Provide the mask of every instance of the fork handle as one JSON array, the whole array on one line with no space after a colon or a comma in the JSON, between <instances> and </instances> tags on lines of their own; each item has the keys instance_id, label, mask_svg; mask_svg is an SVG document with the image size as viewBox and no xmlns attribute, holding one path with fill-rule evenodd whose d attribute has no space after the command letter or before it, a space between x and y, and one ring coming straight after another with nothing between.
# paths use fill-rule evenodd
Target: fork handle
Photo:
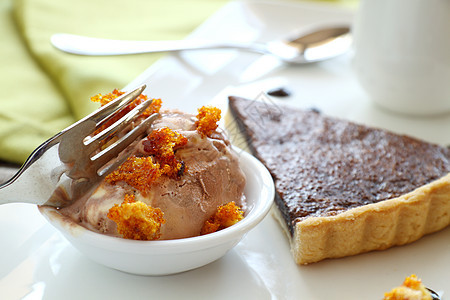
<instances>
[{"instance_id":1,"label":"fork handle","mask_svg":"<svg viewBox=\"0 0 450 300\"><path fill-rule=\"evenodd\" d=\"M57 185L68 188L69 182L64 179L63 173L66 171L66 167L57 159L58 155L58 144L52 146L46 151L35 161L29 165L25 164L14 177L4 184L0 186L0 204L13 203L30 203L40 205L46 204L53 194Z\"/></svg>"},{"instance_id":2,"label":"fork handle","mask_svg":"<svg viewBox=\"0 0 450 300\"><path fill-rule=\"evenodd\" d=\"M24 177L27 177L23 175L12 183L0 186L0 204L17 203L29 203L33 204L42 205L47 201L42 195L42 190L38 182L34 182Z\"/></svg>"}]
</instances>

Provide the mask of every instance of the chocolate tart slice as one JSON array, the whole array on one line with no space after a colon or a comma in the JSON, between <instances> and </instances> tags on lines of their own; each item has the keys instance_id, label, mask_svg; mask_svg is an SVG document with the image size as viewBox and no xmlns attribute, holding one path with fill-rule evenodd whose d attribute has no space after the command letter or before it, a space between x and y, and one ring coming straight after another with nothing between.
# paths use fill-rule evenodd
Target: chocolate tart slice
<instances>
[{"instance_id":1,"label":"chocolate tart slice","mask_svg":"<svg viewBox=\"0 0 450 300\"><path fill-rule=\"evenodd\" d=\"M342 257L413 242L426 234L442 229L450 224L450 149L416 139L326 116L314 110L307 111L273 105L266 102L248 100L236 97L229 97L230 112L244 135L253 154L265 164L273 176L277 191L275 214L288 234L294 259L299 264L307 264L329 258Z\"/></svg>"}]
</instances>

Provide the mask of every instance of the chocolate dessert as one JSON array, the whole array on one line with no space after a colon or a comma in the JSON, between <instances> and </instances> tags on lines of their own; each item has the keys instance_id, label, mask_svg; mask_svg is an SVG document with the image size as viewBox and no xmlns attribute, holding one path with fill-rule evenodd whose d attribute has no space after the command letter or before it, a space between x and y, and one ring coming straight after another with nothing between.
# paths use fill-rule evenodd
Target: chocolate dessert
<instances>
[{"instance_id":1,"label":"chocolate dessert","mask_svg":"<svg viewBox=\"0 0 450 300\"><path fill-rule=\"evenodd\" d=\"M246 178L240 167L238 157L217 123L221 117L221 112L218 108L207 106L199 107L197 115L161 108L162 103L161 99L154 99L144 114L149 115L156 113L160 114L147 130L147 135L130 146L131 156L115 170L105 177L93 191L82 196L67 207L59 208L58 212L74 223L82 226L94 232L111 236L137 240L169 240L193 237L214 232L233 225L243 218L246 201L244 194ZM124 93L115 89L113 92L105 95L96 95L90 99L105 105ZM142 95L124 109L128 112L142 101L148 100L146 95ZM144 119L138 118L132 126L139 124Z\"/></svg>"},{"instance_id":2,"label":"chocolate dessert","mask_svg":"<svg viewBox=\"0 0 450 300\"><path fill-rule=\"evenodd\" d=\"M248 100L236 97L229 97L230 109L247 140L252 153L265 164L273 176L277 191L276 202L283 225L289 233L295 258L298 263L308 263L331 257L340 257L411 242L428 233L441 229L450 223L450 186L448 174L450 170L450 149L391 132L325 116L316 110L307 111L273 105L265 102Z\"/></svg>"}]
</instances>

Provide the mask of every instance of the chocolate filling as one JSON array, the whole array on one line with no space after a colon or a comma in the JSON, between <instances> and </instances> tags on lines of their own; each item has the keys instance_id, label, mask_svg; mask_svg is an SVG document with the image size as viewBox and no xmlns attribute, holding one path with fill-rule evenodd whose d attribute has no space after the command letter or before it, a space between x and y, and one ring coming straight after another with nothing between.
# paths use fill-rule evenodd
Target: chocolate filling
<instances>
[{"instance_id":1,"label":"chocolate filling","mask_svg":"<svg viewBox=\"0 0 450 300\"><path fill-rule=\"evenodd\" d=\"M278 194L275 201L292 235L295 223L309 217L332 216L352 208L393 198L412 191L445 175L450 171L450 148L428 143L408 136L395 134L385 130L372 128L346 121L325 116L315 110L304 111L235 97L229 97L230 109L245 136L254 155L264 163L273 176Z\"/></svg>"}]
</instances>

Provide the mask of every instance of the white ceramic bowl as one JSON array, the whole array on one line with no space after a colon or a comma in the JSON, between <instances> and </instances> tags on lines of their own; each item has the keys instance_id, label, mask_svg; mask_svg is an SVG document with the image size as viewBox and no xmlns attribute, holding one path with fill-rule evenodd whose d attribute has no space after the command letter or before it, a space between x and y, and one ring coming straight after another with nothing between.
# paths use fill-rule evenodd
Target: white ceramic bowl
<instances>
[{"instance_id":1,"label":"white ceramic bowl","mask_svg":"<svg viewBox=\"0 0 450 300\"><path fill-rule=\"evenodd\" d=\"M247 182L244 191L248 206L244 219L232 226L217 232L206 235L184 239L157 241L138 241L112 237L96 233L68 220L60 214L53 208L41 208L41 212L53 226L57 228L75 248L93 260L108 267L130 273L144 275L164 275L177 273L200 267L219 259L238 243L246 233L254 227L267 215L273 202L274 196L274 184L271 176L265 167L255 158L244 151L237 149L239 153L240 165L247 178Z\"/></svg>"}]
</instances>

